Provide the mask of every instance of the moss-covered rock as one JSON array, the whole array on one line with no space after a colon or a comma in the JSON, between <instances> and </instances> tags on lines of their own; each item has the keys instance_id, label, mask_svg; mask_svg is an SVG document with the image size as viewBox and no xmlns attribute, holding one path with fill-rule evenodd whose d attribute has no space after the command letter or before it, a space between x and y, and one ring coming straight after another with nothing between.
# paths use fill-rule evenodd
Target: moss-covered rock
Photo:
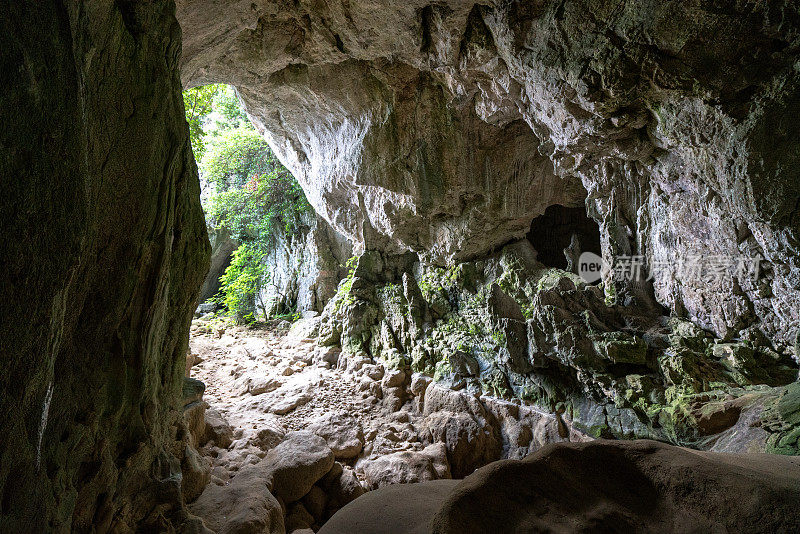
<instances>
[{"instance_id":1,"label":"moss-covered rock","mask_svg":"<svg viewBox=\"0 0 800 534\"><path fill-rule=\"evenodd\" d=\"M800 455L800 382L796 382L783 388L780 394L764 411L762 418L762 425L770 434L767 441L767 451L780 454Z\"/></svg>"}]
</instances>

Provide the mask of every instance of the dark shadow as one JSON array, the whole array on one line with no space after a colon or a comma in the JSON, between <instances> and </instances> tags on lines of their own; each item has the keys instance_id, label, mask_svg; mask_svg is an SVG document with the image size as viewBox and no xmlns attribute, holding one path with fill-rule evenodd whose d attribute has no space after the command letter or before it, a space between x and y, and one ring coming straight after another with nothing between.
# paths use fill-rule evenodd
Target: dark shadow
<instances>
[{"instance_id":1,"label":"dark shadow","mask_svg":"<svg viewBox=\"0 0 800 534\"><path fill-rule=\"evenodd\" d=\"M545 213L533 220L527 238L536 250L538 254L538 261L549 267L562 269L573 272L577 271L577 261L582 252L592 252L601 256L600 230L596 221L588 216L584 207L578 207L572 208L559 205L551 205L546 209Z\"/></svg>"}]
</instances>

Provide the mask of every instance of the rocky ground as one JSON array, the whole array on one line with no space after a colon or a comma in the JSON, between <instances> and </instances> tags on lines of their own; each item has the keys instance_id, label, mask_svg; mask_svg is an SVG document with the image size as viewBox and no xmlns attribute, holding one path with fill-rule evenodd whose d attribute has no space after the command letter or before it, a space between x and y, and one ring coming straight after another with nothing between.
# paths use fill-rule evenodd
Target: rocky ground
<instances>
[{"instance_id":1,"label":"rocky ground","mask_svg":"<svg viewBox=\"0 0 800 534\"><path fill-rule=\"evenodd\" d=\"M188 489L194 478L184 476L184 491L193 513L203 518L206 526L218 532L280 530L281 523L287 532L318 529L338 508L367 491L391 484L464 477L480 466L503 457L521 457L546 442L583 438L556 415L542 413L531 407L431 385L431 378L401 370L386 370L383 365L361 357L345 356L336 347L319 347L313 339L303 337L302 327L235 327L208 319L196 319L193 324L186 375L206 384L201 401L190 396L185 414L199 454L195 490Z\"/></svg>"}]
</instances>

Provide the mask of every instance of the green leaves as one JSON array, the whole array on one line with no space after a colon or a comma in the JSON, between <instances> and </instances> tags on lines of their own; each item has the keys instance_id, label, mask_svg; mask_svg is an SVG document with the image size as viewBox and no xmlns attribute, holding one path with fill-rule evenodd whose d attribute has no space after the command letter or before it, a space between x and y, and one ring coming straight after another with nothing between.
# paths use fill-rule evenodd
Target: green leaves
<instances>
[{"instance_id":1,"label":"green leaves","mask_svg":"<svg viewBox=\"0 0 800 534\"><path fill-rule=\"evenodd\" d=\"M272 243L276 231L280 229L289 234L293 233L300 228L304 214L312 211L299 185L289 172L282 168L271 172L253 175L242 187L230 189L212 196L206 206L207 216L215 226L228 228L233 238L242 243L251 243L263 251L267 250Z\"/></svg>"},{"instance_id":2,"label":"green leaves","mask_svg":"<svg viewBox=\"0 0 800 534\"><path fill-rule=\"evenodd\" d=\"M208 150L200 166L201 174L205 180L214 185L219 194L233 189L241 189L255 176L276 171L288 172L278 161L265 141L255 130L240 127L219 132L208 144Z\"/></svg>"},{"instance_id":3,"label":"green leaves","mask_svg":"<svg viewBox=\"0 0 800 534\"><path fill-rule=\"evenodd\" d=\"M190 139L195 158L198 162L202 159L205 149L205 145L204 141L205 133L203 128L205 120L212 110L212 105L215 94L226 86L218 85L207 85L189 89L184 91L183 95L186 118L189 125Z\"/></svg>"},{"instance_id":4,"label":"green leaves","mask_svg":"<svg viewBox=\"0 0 800 534\"><path fill-rule=\"evenodd\" d=\"M234 239L240 243L225 274L220 278L222 285L216 300L224 304L237 323L247 323L255 320L255 309L260 289L270 277L263 259L273 244L277 232L282 231L290 235L300 229L304 214L312 211L300 186L286 168L281 165L268 145L250 123L233 88L225 85L210 85L184 91L184 99L192 144L205 191L204 210L211 226L228 228Z\"/></svg>"},{"instance_id":5,"label":"green leaves","mask_svg":"<svg viewBox=\"0 0 800 534\"><path fill-rule=\"evenodd\" d=\"M268 275L263 259L264 253L251 243L245 243L235 250L230 264L220 278L221 286L219 293L216 297L217 301L225 305L237 324L248 324L255 321L255 304L256 296L260 286Z\"/></svg>"}]
</instances>

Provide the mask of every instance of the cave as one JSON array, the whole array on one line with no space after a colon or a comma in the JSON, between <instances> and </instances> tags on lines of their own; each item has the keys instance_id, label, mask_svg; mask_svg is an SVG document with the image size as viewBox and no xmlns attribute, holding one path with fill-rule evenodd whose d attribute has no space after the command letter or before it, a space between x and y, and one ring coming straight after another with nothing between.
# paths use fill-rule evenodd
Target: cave
<instances>
[{"instance_id":1,"label":"cave","mask_svg":"<svg viewBox=\"0 0 800 534\"><path fill-rule=\"evenodd\" d=\"M0 17L0 101L3 238L0 247L0 532L235 532L241 533L639 531L800 532L800 248L800 7L794 2L627 1L613 9L600 0L521 2L310 2L183 0L7 3ZM182 92L210 84L230 84L254 131L297 182L310 207L301 230L262 254L265 266L290 299L249 327L209 313L201 304L215 288L226 247L212 246L201 203L198 163ZM612 265L635 260L648 269L646 292L623 269L610 271L595 285L570 272L575 251L600 251ZM236 395L219 396L226 383Z\"/></svg>"},{"instance_id":2,"label":"cave","mask_svg":"<svg viewBox=\"0 0 800 534\"><path fill-rule=\"evenodd\" d=\"M583 252L590 252L602 256L600 228L596 221L589 217L583 207L567 207L559 205L553 205L546 208L544 213L533 220L527 238L537 252L537 259L546 266L576 272L578 267L578 259Z\"/></svg>"}]
</instances>

